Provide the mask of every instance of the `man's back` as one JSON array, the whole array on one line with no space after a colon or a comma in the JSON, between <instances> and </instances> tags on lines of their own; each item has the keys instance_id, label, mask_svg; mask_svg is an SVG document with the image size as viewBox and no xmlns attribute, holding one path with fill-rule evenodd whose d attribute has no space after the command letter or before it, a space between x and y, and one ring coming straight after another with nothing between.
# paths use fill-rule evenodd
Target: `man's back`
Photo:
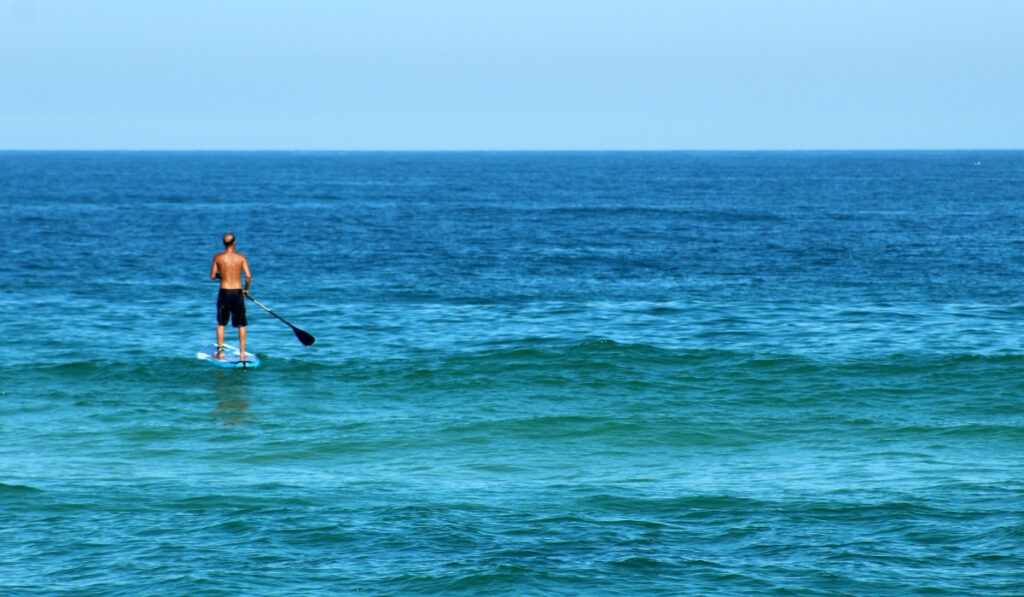
<instances>
[{"instance_id":1,"label":"man's back","mask_svg":"<svg viewBox=\"0 0 1024 597\"><path fill-rule=\"evenodd\" d=\"M232 290L243 289L241 276L244 271L245 277L245 283L244 290L248 290L252 278L246 257L235 250L235 239L233 234L226 234L223 239L225 250L215 255L212 264L210 274L211 279L220 278L220 288Z\"/></svg>"},{"instance_id":2,"label":"man's back","mask_svg":"<svg viewBox=\"0 0 1024 597\"><path fill-rule=\"evenodd\" d=\"M214 258L214 265L215 273L219 274L220 280L220 287L226 289L242 289L241 273L245 270L247 278L249 277L247 260L244 255L231 249L218 254Z\"/></svg>"}]
</instances>

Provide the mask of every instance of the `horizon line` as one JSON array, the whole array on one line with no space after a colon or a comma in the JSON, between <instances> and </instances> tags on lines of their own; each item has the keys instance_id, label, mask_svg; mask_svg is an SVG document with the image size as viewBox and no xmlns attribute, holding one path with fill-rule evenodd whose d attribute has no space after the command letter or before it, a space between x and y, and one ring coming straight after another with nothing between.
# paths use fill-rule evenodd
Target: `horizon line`
<instances>
[{"instance_id":1,"label":"horizon line","mask_svg":"<svg viewBox=\"0 0 1024 597\"><path fill-rule=\"evenodd\" d=\"M859 152L957 152L983 151L992 152L1004 151L1008 152L1024 150L1024 148L978 147L954 148L909 148L768 148L716 149L712 148L696 149L618 149L614 148L594 149L576 149L570 148L552 149L354 149L265 148L234 149L230 148L195 148L189 149L173 148L0 148L0 153L59 153L81 152L112 153L118 152L131 153L306 153L674 153L701 153L790 152L794 153Z\"/></svg>"}]
</instances>

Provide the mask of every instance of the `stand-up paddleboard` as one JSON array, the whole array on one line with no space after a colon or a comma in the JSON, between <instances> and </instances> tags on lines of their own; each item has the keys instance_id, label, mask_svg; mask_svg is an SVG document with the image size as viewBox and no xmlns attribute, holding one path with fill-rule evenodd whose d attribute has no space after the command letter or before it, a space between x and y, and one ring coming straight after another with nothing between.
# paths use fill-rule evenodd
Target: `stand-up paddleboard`
<instances>
[{"instance_id":1,"label":"stand-up paddleboard","mask_svg":"<svg viewBox=\"0 0 1024 597\"><path fill-rule=\"evenodd\" d=\"M226 344L224 345L225 349L220 358L216 356L217 349L216 345L210 344L197 354L197 358L208 362L220 367L231 368L254 368L260 366L259 358L253 353L247 351L245 363L241 361L239 352L237 347Z\"/></svg>"}]
</instances>

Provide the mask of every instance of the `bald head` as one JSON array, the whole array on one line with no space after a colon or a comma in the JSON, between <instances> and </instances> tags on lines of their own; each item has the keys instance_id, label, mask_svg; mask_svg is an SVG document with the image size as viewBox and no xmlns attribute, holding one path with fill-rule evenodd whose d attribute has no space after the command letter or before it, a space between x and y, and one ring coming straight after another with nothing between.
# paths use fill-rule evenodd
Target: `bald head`
<instances>
[{"instance_id":1,"label":"bald head","mask_svg":"<svg viewBox=\"0 0 1024 597\"><path fill-rule=\"evenodd\" d=\"M223 239L223 243L226 248L235 245L235 239L234 235L229 233L224 235Z\"/></svg>"}]
</instances>

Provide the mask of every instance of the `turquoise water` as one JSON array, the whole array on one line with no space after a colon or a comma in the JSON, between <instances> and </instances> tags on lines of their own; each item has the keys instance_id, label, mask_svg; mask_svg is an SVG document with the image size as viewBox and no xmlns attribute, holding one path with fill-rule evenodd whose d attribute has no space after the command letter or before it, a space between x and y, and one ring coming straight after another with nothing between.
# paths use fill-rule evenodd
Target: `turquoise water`
<instances>
[{"instance_id":1,"label":"turquoise water","mask_svg":"<svg viewBox=\"0 0 1024 597\"><path fill-rule=\"evenodd\" d=\"M1018 595L1024 593L1024 346L1021 340L1024 152L718 153L29 153L0 153L0 331L0 595L586 594L591 595ZM263 361L258 371L220 370L194 358L213 338L215 284L207 280L210 258L230 230L253 266L253 296L318 339L307 349L282 323L250 304L249 346Z\"/></svg>"}]
</instances>

